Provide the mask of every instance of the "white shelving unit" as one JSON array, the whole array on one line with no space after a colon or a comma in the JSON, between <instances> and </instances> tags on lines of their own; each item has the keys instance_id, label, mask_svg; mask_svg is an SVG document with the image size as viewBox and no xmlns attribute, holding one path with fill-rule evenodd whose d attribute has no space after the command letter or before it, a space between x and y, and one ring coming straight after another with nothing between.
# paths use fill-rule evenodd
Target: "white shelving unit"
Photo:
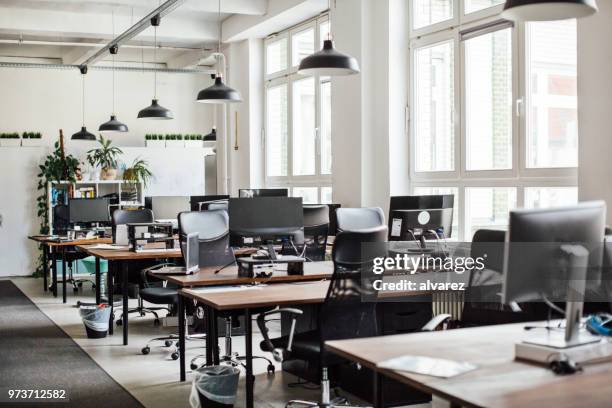
<instances>
[{"instance_id":1,"label":"white shelving unit","mask_svg":"<svg viewBox=\"0 0 612 408\"><path fill-rule=\"evenodd\" d=\"M53 182L49 183L47 200L48 210L48 222L53 234L53 217L52 194L53 189L68 189L71 185L74 191L84 187L94 187L95 197L100 197L114 193L118 194L119 200L119 204L113 206L119 209L134 207L140 207L144 206L144 193L142 183L127 182L123 180L99 180L95 181L78 181L75 183L68 181ZM137 199L135 201L129 200L122 200L122 193L135 189L136 189L136 195Z\"/></svg>"}]
</instances>

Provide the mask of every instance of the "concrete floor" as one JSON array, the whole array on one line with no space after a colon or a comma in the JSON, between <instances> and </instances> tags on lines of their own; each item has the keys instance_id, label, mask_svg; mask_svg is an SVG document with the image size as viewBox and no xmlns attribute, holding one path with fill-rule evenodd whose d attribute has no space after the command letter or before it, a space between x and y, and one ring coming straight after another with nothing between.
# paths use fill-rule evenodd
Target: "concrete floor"
<instances>
[{"instance_id":1,"label":"concrete floor","mask_svg":"<svg viewBox=\"0 0 612 408\"><path fill-rule=\"evenodd\" d=\"M92 302L93 292L88 287L75 295L69 286L68 304L61 304L61 287L58 298L54 298L50 292L44 293L42 287L42 279L22 278L11 279L40 309L44 313L76 341L79 346L111 376L131 393L145 406L149 408L188 407L192 376L188 371L187 381L183 383L179 382L179 362L171 360L169 350L164 347L152 347L150 355L141 355L141 349L149 339L168 333L176 332L176 328L154 327L152 316L140 317L130 314L129 339L129 346L122 346L122 327L115 328L115 334L102 339L88 339L75 304L78 300ZM309 390L302 387L288 387L287 384L297 381L296 377L281 371L279 363L275 363L277 369L275 375L269 378L266 373L267 362L255 359L254 370L256 375L255 388L255 407L260 408L283 408L286 402L292 399L318 400L319 390ZM204 352L204 348L197 348L204 343L189 341L187 345L187 363L194 356ZM241 376L236 407L244 407L244 371ZM233 337L234 351L244 351L244 336ZM255 353L262 356L263 352L257 352L261 336L257 331L253 340ZM271 326L271 336L278 335L281 326ZM130 300L130 306L136 305L136 300Z\"/></svg>"}]
</instances>

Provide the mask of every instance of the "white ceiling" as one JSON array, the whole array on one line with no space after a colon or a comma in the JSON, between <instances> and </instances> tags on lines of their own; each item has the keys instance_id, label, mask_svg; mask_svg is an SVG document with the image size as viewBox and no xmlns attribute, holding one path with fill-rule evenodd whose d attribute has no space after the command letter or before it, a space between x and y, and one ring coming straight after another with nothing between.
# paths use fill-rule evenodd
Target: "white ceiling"
<instances>
[{"instance_id":1,"label":"white ceiling","mask_svg":"<svg viewBox=\"0 0 612 408\"><path fill-rule=\"evenodd\" d=\"M156 8L163 0L0 0L0 57L49 58L65 64L79 64L99 48L91 44L105 44L113 38L113 17L116 35L124 31ZM163 48L157 51L157 62L163 62L174 68L187 67L198 61L200 57L207 55L206 51L215 47L218 40L218 23L234 15L255 16L265 15L268 0L222 0L220 20L218 13L218 0L188 0L163 19L157 33L158 44ZM144 49L124 47L120 49L117 61L153 62L153 28L148 28L127 44L134 46L146 45L150 47ZM61 42L65 44L28 44L35 41L50 42ZM11 44L5 41L23 40L20 44ZM88 47L66 43L89 43ZM164 50L166 46L175 48Z\"/></svg>"}]
</instances>

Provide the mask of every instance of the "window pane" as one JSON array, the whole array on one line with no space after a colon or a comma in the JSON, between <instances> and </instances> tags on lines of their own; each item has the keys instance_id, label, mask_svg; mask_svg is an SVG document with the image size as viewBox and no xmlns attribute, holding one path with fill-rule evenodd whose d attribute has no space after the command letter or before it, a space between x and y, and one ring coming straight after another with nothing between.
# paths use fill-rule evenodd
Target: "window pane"
<instances>
[{"instance_id":1,"label":"window pane","mask_svg":"<svg viewBox=\"0 0 612 408\"><path fill-rule=\"evenodd\" d=\"M328 39L328 35L330 34L330 24L329 20L324 22L320 23L319 28L319 49L321 49L325 40Z\"/></svg>"},{"instance_id":2,"label":"window pane","mask_svg":"<svg viewBox=\"0 0 612 408\"><path fill-rule=\"evenodd\" d=\"M277 86L267 89L266 124L267 176L286 176L288 173L288 121L287 119L288 109L287 84Z\"/></svg>"},{"instance_id":3,"label":"window pane","mask_svg":"<svg viewBox=\"0 0 612 408\"><path fill-rule=\"evenodd\" d=\"M414 195L437 195L450 194L454 195L453 219L451 235L451 239L459 239L459 203L458 188L452 187L416 187L412 190Z\"/></svg>"},{"instance_id":4,"label":"window pane","mask_svg":"<svg viewBox=\"0 0 612 408\"><path fill-rule=\"evenodd\" d=\"M266 48L266 74L270 74L278 72L287 69L287 38L283 38L276 41L269 43Z\"/></svg>"},{"instance_id":5,"label":"window pane","mask_svg":"<svg viewBox=\"0 0 612 408\"><path fill-rule=\"evenodd\" d=\"M578 200L578 191L577 187L529 187L525 189L525 208L546 208L568 206L577 204Z\"/></svg>"},{"instance_id":6,"label":"window pane","mask_svg":"<svg viewBox=\"0 0 612 408\"><path fill-rule=\"evenodd\" d=\"M465 0L465 14L468 14L474 12L504 3L504 0Z\"/></svg>"},{"instance_id":7,"label":"window pane","mask_svg":"<svg viewBox=\"0 0 612 408\"><path fill-rule=\"evenodd\" d=\"M466 138L467 150L466 166L467 170L512 169L512 55L511 28L501 30L479 36L465 41L465 82Z\"/></svg>"},{"instance_id":8,"label":"window pane","mask_svg":"<svg viewBox=\"0 0 612 408\"><path fill-rule=\"evenodd\" d=\"M332 187L322 187L321 190L321 204L329 204L333 203Z\"/></svg>"},{"instance_id":9,"label":"window pane","mask_svg":"<svg viewBox=\"0 0 612 408\"><path fill-rule=\"evenodd\" d=\"M532 168L553 167L576 167L578 162L577 84L577 37L576 20L528 23L527 48L527 105L527 166Z\"/></svg>"},{"instance_id":10,"label":"window pane","mask_svg":"<svg viewBox=\"0 0 612 408\"><path fill-rule=\"evenodd\" d=\"M495 188L481 187L465 189L466 199L466 216L465 239L471 240L475 232L480 229L497 229L506 230L508 226L508 219L509 211L516 207L517 193L516 188L494 187Z\"/></svg>"},{"instance_id":11,"label":"window pane","mask_svg":"<svg viewBox=\"0 0 612 408\"><path fill-rule=\"evenodd\" d=\"M417 172L436 171L451 171L455 169L454 158L454 127L454 48L452 40L418 49L415 53L415 76L414 80L415 92L415 142L416 152L415 168Z\"/></svg>"},{"instance_id":12,"label":"window pane","mask_svg":"<svg viewBox=\"0 0 612 408\"><path fill-rule=\"evenodd\" d=\"M292 66L298 66L302 59L314 53L315 33L314 28L310 28L297 33L292 35Z\"/></svg>"},{"instance_id":13,"label":"window pane","mask_svg":"<svg viewBox=\"0 0 612 408\"><path fill-rule=\"evenodd\" d=\"M321 110L320 139L321 169L321 174L331 174L332 170L331 121L331 81L321 82L320 92L321 98Z\"/></svg>"},{"instance_id":14,"label":"window pane","mask_svg":"<svg viewBox=\"0 0 612 408\"><path fill-rule=\"evenodd\" d=\"M413 14L413 29L417 29L440 22L451 19L453 16L453 0L412 0L413 6L412 12Z\"/></svg>"},{"instance_id":15,"label":"window pane","mask_svg":"<svg viewBox=\"0 0 612 408\"><path fill-rule=\"evenodd\" d=\"M292 117L293 125L293 175L315 175L315 79L311 77L293 83L293 113Z\"/></svg>"},{"instance_id":16,"label":"window pane","mask_svg":"<svg viewBox=\"0 0 612 408\"><path fill-rule=\"evenodd\" d=\"M294 187L292 197L303 197L303 204L318 204L318 187Z\"/></svg>"}]
</instances>

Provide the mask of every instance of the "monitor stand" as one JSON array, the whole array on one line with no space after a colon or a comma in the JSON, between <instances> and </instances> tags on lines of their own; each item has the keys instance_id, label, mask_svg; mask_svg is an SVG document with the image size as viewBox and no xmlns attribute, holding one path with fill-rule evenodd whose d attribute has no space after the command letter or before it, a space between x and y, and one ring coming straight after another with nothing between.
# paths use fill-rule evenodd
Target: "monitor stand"
<instances>
[{"instance_id":1,"label":"monitor stand","mask_svg":"<svg viewBox=\"0 0 612 408\"><path fill-rule=\"evenodd\" d=\"M524 341L524 343L556 349L564 349L598 343L602 341L601 337L592 335L586 330L580 330L580 326L581 322L588 264L589 252L586 248L580 245L563 245L561 248L562 254L568 258L568 286L565 319L566 324L565 331L548 330L546 335L530 338Z\"/></svg>"},{"instance_id":2,"label":"monitor stand","mask_svg":"<svg viewBox=\"0 0 612 408\"><path fill-rule=\"evenodd\" d=\"M267 249L269 256L271 260L277 260L277 255L275 250L273 241L268 241L267 244Z\"/></svg>"}]
</instances>

